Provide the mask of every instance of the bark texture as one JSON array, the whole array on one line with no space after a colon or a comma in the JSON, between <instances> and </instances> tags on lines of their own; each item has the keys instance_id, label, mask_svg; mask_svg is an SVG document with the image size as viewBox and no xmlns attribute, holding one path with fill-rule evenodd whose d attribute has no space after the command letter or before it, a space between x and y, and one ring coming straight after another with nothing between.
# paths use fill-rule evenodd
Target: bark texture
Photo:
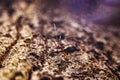
<instances>
[{"instance_id":1,"label":"bark texture","mask_svg":"<svg viewBox=\"0 0 120 80\"><path fill-rule=\"evenodd\" d=\"M16 2L12 3L9 9L4 7L3 4L0 8L1 12L0 21L0 80L119 80L120 78L120 28L118 27L109 26L105 26L90 24L85 24L84 20L78 21L74 20L69 14L65 14L65 12L60 10L53 10L55 11L47 10L46 12L46 9L42 7L38 9L38 4L36 7L36 3L29 1L28 1L21 0ZM39 6L42 5L41 3Z\"/></svg>"}]
</instances>

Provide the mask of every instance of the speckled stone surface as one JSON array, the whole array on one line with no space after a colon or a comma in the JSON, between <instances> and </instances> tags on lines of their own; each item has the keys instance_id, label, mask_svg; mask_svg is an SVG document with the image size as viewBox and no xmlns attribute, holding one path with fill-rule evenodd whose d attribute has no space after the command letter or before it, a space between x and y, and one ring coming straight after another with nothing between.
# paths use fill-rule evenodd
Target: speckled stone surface
<instances>
[{"instance_id":1,"label":"speckled stone surface","mask_svg":"<svg viewBox=\"0 0 120 80\"><path fill-rule=\"evenodd\" d=\"M80 22L75 20L69 15L69 17L64 17L65 14L64 14L58 10L58 13L56 10L55 14L48 11L49 12L43 13L41 8L39 11L35 3L28 3L24 1L19 1L12 4L12 9L14 9L14 13L10 14L6 11L8 10L2 10L2 12L0 18L0 80L119 80L120 78L120 28L118 27L109 26L105 26L90 24L84 24L84 20Z\"/></svg>"}]
</instances>

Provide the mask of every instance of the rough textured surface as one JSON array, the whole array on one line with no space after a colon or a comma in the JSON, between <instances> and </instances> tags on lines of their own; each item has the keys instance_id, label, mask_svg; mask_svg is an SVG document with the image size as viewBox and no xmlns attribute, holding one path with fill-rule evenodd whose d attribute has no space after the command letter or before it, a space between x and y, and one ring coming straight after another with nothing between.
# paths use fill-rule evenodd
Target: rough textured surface
<instances>
[{"instance_id":1,"label":"rough textured surface","mask_svg":"<svg viewBox=\"0 0 120 80\"><path fill-rule=\"evenodd\" d=\"M111 26L104 26L89 24L88 25L84 24L84 21L78 22L69 16L70 17L64 17L62 12L56 10L54 13L49 11L45 12L44 11L43 9L37 9L35 4L33 3L27 3L23 1L19 1L12 4L12 9L15 11L12 13L6 12L9 10L3 10L2 6L1 9L2 12L0 18L0 80L119 80L120 78L120 30L119 26L118 28Z\"/></svg>"}]
</instances>

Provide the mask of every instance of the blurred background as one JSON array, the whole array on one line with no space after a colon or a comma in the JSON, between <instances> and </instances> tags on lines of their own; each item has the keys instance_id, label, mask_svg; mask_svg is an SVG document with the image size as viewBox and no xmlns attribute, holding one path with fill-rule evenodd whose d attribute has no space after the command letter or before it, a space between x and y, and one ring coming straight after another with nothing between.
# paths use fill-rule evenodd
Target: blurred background
<instances>
[{"instance_id":1,"label":"blurred background","mask_svg":"<svg viewBox=\"0 0 120 80\"><path fill-rule=\"evenodd\" d=\"M62 8L60 9L64 9L64 13L65 12L72 15L73 16L77 19L80 20L78 19L84 18L87 22L91 22L99 24L110 25L115 25L119 26L120 24L120 0L40 0L41 3L45 5L44 6L46 10L46 11L50 9L53 10Z\"/></svg>"},{"instance_id":2,"label":"blurred background","mask_svg":"<svg viewBox=\"0 0 120 80\"><path fill-rule=\"evenodd\" d=\"M42 10L42 11L46 13L48 11L54 12L52 11L57 10L61 10L61 12L65 12L65 14L67 13L67 14L71 14L75 19L80 20L82 18L86 20L86 22L91 23L91 22L97 24L112 25L119 26L120 24L120 0L22 0L25 1L29 4L32 3L34 3L38 6L36 7ZM15 13L14 12L14 10L12 4L19 1L23 1L21 0L0 0L0 11L5 10L7 10L9 14ZM65 16L67 16L65 15L63 15Z\"/></svg>"}]
</instances>

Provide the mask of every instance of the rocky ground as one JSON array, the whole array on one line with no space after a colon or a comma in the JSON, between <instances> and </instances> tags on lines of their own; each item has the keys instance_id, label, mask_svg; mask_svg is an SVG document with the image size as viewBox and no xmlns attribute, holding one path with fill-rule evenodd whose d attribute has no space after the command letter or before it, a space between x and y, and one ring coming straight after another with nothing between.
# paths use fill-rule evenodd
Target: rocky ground
<instances>
[{"instance_id":1,"label":"rocky ground","mask_svg":"<svg viewBox=\"0 0 120 80\"><path fill-rule=\"evenodd\" d=\"M0 80L119 80L120 78L120 28L118 27L89 24L85 24L84 20L78 21L74 20L71 16L65 17L66 14L63 13L58 10L54 11L44 11L44 9L40 9L36 8L36 4L28 2L23 1L19 1L12 4L12 8L8 9L4 9L3 5L0 8L1 13L0 18Z\"/></svg>"}]
</instances>

